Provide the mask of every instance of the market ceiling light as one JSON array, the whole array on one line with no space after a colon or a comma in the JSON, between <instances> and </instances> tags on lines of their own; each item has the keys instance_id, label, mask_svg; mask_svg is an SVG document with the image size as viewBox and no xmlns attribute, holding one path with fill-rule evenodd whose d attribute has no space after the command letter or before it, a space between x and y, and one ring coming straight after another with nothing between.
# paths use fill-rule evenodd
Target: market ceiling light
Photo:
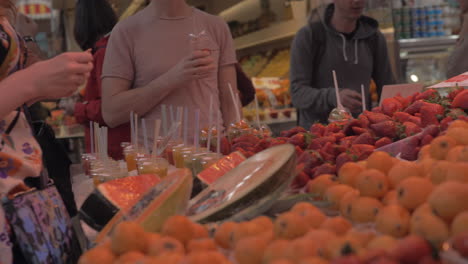
<instances>
[{"instance_id":1,"label":"market ceiling light","mask_svg":"<svg viewBox=\"0 0 468 264\"><path fill-rule=\"evenodd\" d=\"M417 75L413 74L410 76L410 78L411 80L416 83L417 81L418 83L419 79Z\"/></svg>"}]
</instances>

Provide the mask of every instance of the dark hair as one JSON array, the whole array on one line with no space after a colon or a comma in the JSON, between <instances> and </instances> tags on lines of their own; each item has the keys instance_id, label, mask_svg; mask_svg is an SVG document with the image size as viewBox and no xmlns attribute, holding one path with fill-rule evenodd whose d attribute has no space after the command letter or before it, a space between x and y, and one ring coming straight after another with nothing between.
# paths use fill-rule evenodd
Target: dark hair
<instances>
[{"instance_id":1,"label":"dark hair","mask_svg":"<svg viewBox=\"0 0 468 264\"><path fill-rule=\"evenodd\" d=\"M114 11L108 0L78 0L75 9L75 17L74 36L76 41L83 50L86 50L94 47L95 43L106 34L111 31L118 21L117 16Z\"/></svg>"},{"instance_id":2,"label":"dark hair","mask_svg":"<svg viewBox=\"0 0 468 264\"><path fill-rule=\"evenodd\" d=\"M0 10L0 16L5 16L6 14L7 13L11 11L11 12L16 13L16 9L15 5L12 0L0 0L0 8L3 8L3 10Z\"/></svg>"}]
</instances>

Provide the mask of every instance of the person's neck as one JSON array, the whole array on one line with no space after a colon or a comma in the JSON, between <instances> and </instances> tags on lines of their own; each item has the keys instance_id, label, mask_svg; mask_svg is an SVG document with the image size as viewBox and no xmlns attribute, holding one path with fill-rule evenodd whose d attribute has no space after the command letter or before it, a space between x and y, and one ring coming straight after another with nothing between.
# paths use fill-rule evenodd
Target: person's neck
<instances>
[{"instance_id":1,"label":"person's neck","mask_svg":"<svg viewBox=\"0 0 468 264\"><path fill-rule=\"evenodd\" d=\"M192 11L190 6L185 2L185 0L153 0L151 3L155 9L158 16L161 17L172 18L189 16L190 15Z\"/></svg>"},{"instance_id":2,"label":"person's neck","mask_svg":"<svg viewBox=\"0 0 468 264\"><path fill-rule=\"evenodd\" d=\"M332 26L339 32L346 33L350 33L354 31L356 29L357 25L357 20L352 19L348 19L344 17L339 15L336 10L332 16L331 21Z\"/></svg>"}]
</instances>

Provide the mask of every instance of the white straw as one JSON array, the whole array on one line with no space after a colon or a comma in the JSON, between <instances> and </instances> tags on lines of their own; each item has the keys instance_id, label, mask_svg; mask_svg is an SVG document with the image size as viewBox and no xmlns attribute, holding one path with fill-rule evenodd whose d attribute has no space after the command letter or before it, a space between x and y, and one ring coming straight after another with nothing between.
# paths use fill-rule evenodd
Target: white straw
<instances>
[{"instance_id":1,"label":"white straw","mask_svg":"<svg viewBox=\"0 0 468 264\"><path fill-rule=\"evenodd\" d=\"M152 154L155 155L156 155L157 147L157 142L159 138L161 127L161 120L159 119L158 118L155 122L154 136L153 141L153 149Z\"/></svg>"},{"instance_id":2,"label":"white straw","mask_svg":"<svg viewBox=\"0 0 468 264\"><path fill-rule=\"evenodd\" d=\"M89 122L90 132L90 150L91 154L94 154L94 129L93 125L94 126L92 121Z\"/></svg>"},{"instance_id":3,"label":"white straw","mask_svg":"<svg viewBox=\"0 0 468 264\"><path fill-rule=\"evenodd\" d=\"M212 135L211 131L213 115L213 97L211 94L210 99L209 111L209 115L207 134L208 132L207 139L207 150L210 151L211 143L211 139Z\"/></svg>"},{"instance_id":4,"label":"white straw","mask_svg":"<svg viewBox=\"0 0 468 264\"><path fill-rule=\"evenodd\" d=\"M336 96L337 104L337 108L341 110L343 109L343 107L341 103L339 92L339 88L337 79L336 72L335 70L332 71L334 83Z\"/></svg>"},{"instance_id":5,"label":"white straw","mask_svg":"<svg viewBox=\"0 0 468 264\"><path fill-rule=\"evenodd\" d=\"M188 144L188 118L189 120L188 115L188 109L186 106L184 110L184 115L186 118L184 120L184 146L187 146Z\"/></svg>"},{"instance_id":6,"label":"white straw","mask_svg":"<svg viewBox=\"0 0 468 264\"><path fill-rule=\"evenodd\" d=\"M135 130L134 125L134 113L132 110L130 113L130 118L131 134L131 144L134 145L135 145L135 133L134 128Z\"/></svg>"},{"instance_id":7,"label":"white straw","mask_svg":"<svg viewBox=\"0 0 468 264\"><path fill-rule=\"evenodd\" d=\"M228 84L230 91L232 99L234 104L236 115L236 123L241 121L240 112L240 107L239 107L237 98L238 98L235 94L233 89L230 83L228 83Z\"/></svg>"},{"instance_id":8,"label":"white straw","mask_svg":"<svg viewBox=\"0 0 468 264\"><path fill-rule=\"evenodd\" d=\"M221 145L220 147L221 141L221 127L220 123L221 123L220 111L217 111L217 120L216 124L217 136L217 154L219 155L221 152Z\"/></svg>"},{"instance_id":9,"label":"white straw","mask_svg":"<svg viewBox=\"0 0 468 264\"><path fill-rule=\"evenodd\" d=\"M199 142L200 126L200 111L201 110L197 109L195 111L195 129L194 134L195 132L194 139L195 153L198 153L199 146Z\"/></svg>"},{"instance_id":10,"label":"white straw","mask_svg":"<svg viewBox=\"0 0 468 264\"><path fill-rule=\"evenodd\" d=\"M175 122L175 118L174 114L173 105L170 105L169 108L170 117L171 125Z\"/></svg>"},{"instance_id":11,"label":"white straw","mask_svg":"<svg viewBox=\"0 0 468 264\"><path fill-rule=\"evenodd\" d=\"M146 119L144 118L143 117L141 121L142 125L143 135L144 139L144 143L145 151L149 153L150 149L149 148L148 139L146 123Z\"/></svg>"},{"instance_id":12,"label":"white straw","mask_svg":"<svg viewBox=\"0 0 468 264\"><path fill-rule=\"evenodd\" d=\"M177 107L177 122L181 122L179 123L182 124L183 118L183 107ZM184 126L180 125L178 131L178 139L180 140L182 139L182 135L183 127Z\"/></svg>"},{"instance_id":13,"label":"white straw","mask_svg":"<svg viewBox=\"0 0 468 264\"><path fill-rule=\"evenodd\" d=\"M254 99L255 103L255 107L256 119L257 126L260 131L261 129L259 114L259 105L257 96L256 94Z\"/></svg>"},{"instance_id":14,"label":"white straw","mask_svg":"<svg viewBox=\"0 0 468 264\"><path fill-rule=\"evenodd\" d=\"M99 138L99 128L97 123L93 123L94 129L95 133L94 131L95 143L95 148L96 154L99 158L100 153Z\"/></svg>"},{"instance_id":15,"label":"white straw","mask_svg":"<svg viewBox=\"0 0 468 264\"><path fill-rule=\"evenodd\" d=\"M166 105L162 104L164 105L161 105L162 124L162 129L163 135L166 135L167 133L168 127L167 120Z\"/></svg>"},{"instance_id":16,"label":"white straw","mask_svg":"<svg viewBox=\"0 0 468 264\"><path fill-rule=\"evenodd\" d=\"M135 114L135 119L134 117L135 125L135 134L136 152L138 153L139 148L139 144L138 125L139 124L138 119L138 114Z\"/></svg>"},{"instance_id":17,"label":"white straw","mask_svg":"<svg viewBox=\"0 0 468 264\"><path fill-rule=\"evenodd\" d=\"M365 85L361 84L361 88L362 104L362 108L363 112L366 111L366 101L365 97L364 86Z\"/></svg>"}]
</instances>

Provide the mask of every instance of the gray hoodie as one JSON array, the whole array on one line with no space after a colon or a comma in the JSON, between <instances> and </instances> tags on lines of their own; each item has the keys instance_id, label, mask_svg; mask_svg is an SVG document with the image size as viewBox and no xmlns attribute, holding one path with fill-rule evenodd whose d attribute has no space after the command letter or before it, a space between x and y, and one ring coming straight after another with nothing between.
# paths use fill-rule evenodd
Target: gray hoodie
<instances>
[{"instance_id":1,"label":"gray hoodie","mask_svg":"<svg viewBox=\"0 0 468 264\"><path fill-rule=\"evenodd\" d=\"M369 89L371 78L377 83L379 96L383 85L393 84L394 80L387 52L386 41L383 35L378 29L378 22L370 17L362 16L358 21L358 27L353 37L349 39L332 27L330 21L334 11L334 4L329 4L324 11L324 15L320 15L320 11L316 11L311 17L308 24L298 31L292 44L291 53L291 69L290 74L292 103L298 109L299 119L299 125L307 129L315 122L327 123L328 116L331 110L336 107L336 101L332 73L334 69L337 74L339 88L346 88L361 92L361 84L365 85L365 90L367 94L366 102L369 110L371 105Z\"/></svg>"}]
</instances>

